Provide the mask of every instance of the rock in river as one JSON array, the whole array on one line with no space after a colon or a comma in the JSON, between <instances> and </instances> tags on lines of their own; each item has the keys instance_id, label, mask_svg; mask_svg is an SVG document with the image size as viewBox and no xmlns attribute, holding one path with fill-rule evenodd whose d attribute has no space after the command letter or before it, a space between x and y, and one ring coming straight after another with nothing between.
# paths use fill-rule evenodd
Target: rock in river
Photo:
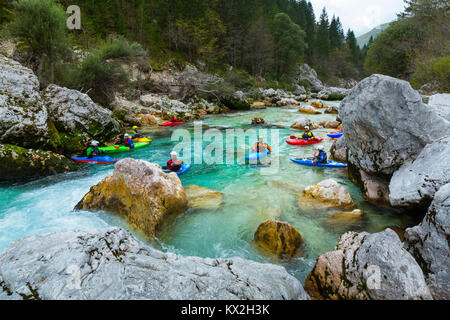
<instances>
[{"instance_id":1,"label":"rock in river","mask_svg":"<svg viewBox=\"0 0 450 320\"><path fill-rule=\"evenodd\" d=\"M394 173L389 185L390 193L390 201L391 205L401 207L412 207L417 206L428 207L439 188L444 185L450 182L450 163L448 159L450 158L450 135L426 146L414 161L405 163L399 170Z\"/></svg>"},{"instance_id":2,"label":"rock in river","mask_svg":"<svg viewBox=\"0 0 450 320\"><path fill-rule=\"evenodd\" d=\"M223 195L221 192L215 191L211 189L195 185L191 185L184 188L187 196L189 208L190 207L194 209L199 209L212 210L220 208L223 202Z\"/></svg>"},{"instance_id":3,"label":"rock in river","mask_svg":"<svg viewBox=\"0 0 450 320\"><path fill-rule=\"evenodd\" d=\"M4 144L0 144L0 181L20 180L46 176L72 171L79 169L79 166L74 162L61 155L48 151L37 150L21 148L21 147Z\"/></svg>"},{"instance_id":4,"label":"rock in river","mask_svg":"<svg viewBox=\"0 0 450 320\"><path fill-rule=\"evenodd\" d=\"M267 252L278 257L292 257L300 254L299 250L303 241L302 237L298 231L288 223L272 220L261 223L254 235L254 239L256 244Z\"/></svg>"},{"instance_id":5,"label":"rock in river","mask_svg":"<svg viewBox=\"0 0 450 320\"><path fill-rule=\"evenodd\" d=\"M421 269L410 253L403 248L402 243L395 232L391 228L382 232L373 234L349 232L342 236L334 250L320 256L305 283L305 288L313 299L330 299L334 300L343 299L376 300L411 300L432 299L430 292Z\"/></svg>"},{"instance_id":6,"label":"rock in river","mask_svg":"<svg viewBox=\"0 0 450 320\"><path fill-rule=\"evenodd\" d=\"M308 210L315 209L338 209L351 210L355 208L355 205L348 191L337 182L331 179L323 181L316 185L306 187L304 191L299 196L298 203L300 208Z\"/></svg>"},{"instance_id":7,"label":"rock in river","mask_svg":"<svg viewBox=\"0 0 450 320\"><path fill-rule=\"evenodd\" d=\"M298 280L288 274L283 267L270 264L263 264L239 258L223 259L206 259L195 257L184 257L169 253L164 253L142 244L130 232L117 228L84 232L72 231L33 236L17 241L4 250L0 257L0 299L86 300L180 300L213 300L217 299L232 300L256 300L309 299Z\"/></svg>"},{"instance_id":8,"label":"rock in river","mask_svg":"<svg viewBox=\"0 0 450 320\"><path fill-rule=\"evenodd\" d=\"M413 90L408 82L390 77L376 74L363 80L351 90L348 96L343 100L339 109L339 115L343 123L343 128L352 162L356 167L372 175L391 175L404 163L415 159L426 145L448 134L450 130L450 122L440 115L433 109L423 103L421 97L417 91Z\"/></svg>"},{"instance_id":9,"label":"rock in river","mask_svg":"<svg viewBox=\"0 0 450 320\"><path fill-rule=\"evenodd\" d=\"M150 238L155 237L158 229L161 224L167 216L184 212L187 208L187 202L186 195L180 180L176 174L172 173L168 174L164 173L158 165L141 160L127 158L116 163L114 172L92 188L77 205L75 209L80 210L104 210L124 216L130 225L143 231Z\"/></svg>"},{"instance_id":10,"label":"rock in river","mask_svg":"<svg viewBox=\"0 0 450 320\"><path fill-rule=\"evenodd\" d=\"M450 233L450 183L441 187L434 197L434 200L421 224L412 228L407 229L405 233L405 247L414 257L421 267L425 275L426 282L427 282L432 294L435 299L450 300L450 249L449 245Z\"/></svg>"}]
</instances>

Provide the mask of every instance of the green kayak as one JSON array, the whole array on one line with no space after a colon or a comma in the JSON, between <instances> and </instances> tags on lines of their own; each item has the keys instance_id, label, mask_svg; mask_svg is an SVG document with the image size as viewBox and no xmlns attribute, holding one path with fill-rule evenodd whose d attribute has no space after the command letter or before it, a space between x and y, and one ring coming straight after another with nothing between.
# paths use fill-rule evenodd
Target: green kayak
<instances>
[{"instance_id":1,"label":"green kayak","mask_svg":"<svg viewBox=\"0 0 450 320\"><path fill-rule=\"evenodd\" d=\"M106 154L117 153L125 152L130 151L130 148L122 145L115 145L113 146L107 147L103 147L99 148L99 150ZM140 149L146 147L151 144L148 142L142 142L138 143L135 143L134 146L135 146L133 150L138 149Z\"/></svg>"}]
</instances>

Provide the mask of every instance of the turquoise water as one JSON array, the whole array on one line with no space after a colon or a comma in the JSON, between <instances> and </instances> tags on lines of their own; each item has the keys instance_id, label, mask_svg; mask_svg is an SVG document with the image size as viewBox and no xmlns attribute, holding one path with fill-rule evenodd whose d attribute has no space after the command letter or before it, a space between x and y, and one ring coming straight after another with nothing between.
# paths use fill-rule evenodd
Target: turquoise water
<instances>
[{"instance_id":1,"label":"turquoise water","mask_svg":"<svg viewBox=\"0 0 450 320\"><path fill-rule=\"evenodd\" d=\"M197 211L189 210L164 226L155 245L159 248L187 256L216 257L232 257L237 256L263 262L281 263L302 282L312 267L317 256L333 248L341 234L350 230L376 232L389 225L407 227L416 223L410 217L386 208L379 208L364 201L360 192L348 179L345 169L312 168L301 166L289 161L290 156L301 157L311 156L314 152L314 146L306 147L289 146L284 141L294 132L288 128L295 118L305 117L291 108L269 108L264 110L235 113L208 117L203 121L204 127L219 128L223 134L226 128L241 128L248 129L252 119L257 116L262 117L268 122L279 126L264 133L269 140L272 130L278 130L278 141L269 141L278 155L279 169L275 174L267 175L261 173L261 166L234 162L229 164L196 164L180 179L185 186L193 184L214 189L224 194L224 204L220 209ZM29 235L66 230L86 230L111 226L129 227L122 219L104 212L76 212L72 210L79 200L88 192L90 187L100 181L114 169L113 165L101 166L88 166L81 172L54 176L26 184L0 185L0 251L13 241ZM350 223L337 223L329 221L324 213L313 213L302 212L297 205L297 195L279 183L285 182L301 186L315 184L327 178L334 178L348 189L359 208L365 211L365 217L359 221ZM253 235L260 223L270 218L265 209L281 210L280 220L287 221L297 229L306 240L302 257L288 261L277 261L261 254L252 243ZM131 153L117 155L118 159L132 157L162 164L166 162L169 153L177 143L170 140L174 128L147 128L148 132L154 141L150 147ZM215 141L216 145L223 147L226 155L245 156L245 147L237 142L237 149L220 141ZM335 119L335 115L307 115L314 122ZM203 147L193 151L192 159L183 159L191 163L211 142L203 142ZM316 130L314 135L325 137L330 130ZM327 138L323 144L328 149L333 142ZM193 133L192 123L182 127ZM276 163L277 157L271 155L271 160ZM246 141L247 146L255 141Z\"/></svg>"}]
</instances>

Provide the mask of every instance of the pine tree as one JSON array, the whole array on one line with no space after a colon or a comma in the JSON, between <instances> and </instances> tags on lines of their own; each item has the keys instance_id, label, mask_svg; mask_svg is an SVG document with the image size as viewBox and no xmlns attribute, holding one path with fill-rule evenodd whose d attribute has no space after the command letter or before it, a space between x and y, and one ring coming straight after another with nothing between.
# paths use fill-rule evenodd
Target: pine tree
<instances>
[{"instance_id":1,"label":"pine tree","mask_svg":"<svg viewBox=\"0 0 450 320\"><path fill-rule=\"evenodd\" d=\"M318 52L319 55L323 57L328 58L330 53L330 37L329 22L327 13L325 8L323 8L322 14L321 14L319 23L318 28L316 40L316 45Z\"/></svg>"}]
</instances>

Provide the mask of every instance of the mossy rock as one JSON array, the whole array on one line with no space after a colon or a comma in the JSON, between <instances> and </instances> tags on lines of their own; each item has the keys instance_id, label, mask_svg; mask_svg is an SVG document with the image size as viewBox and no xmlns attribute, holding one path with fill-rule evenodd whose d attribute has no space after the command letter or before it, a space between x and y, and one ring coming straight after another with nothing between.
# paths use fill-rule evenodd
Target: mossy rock
<instances>
[{"instance_id":1,"label":"mossy rock","mask_svg":"<svg viewBox=\"0 0 450 320\"><path fill-rule=\"evenodd\" d=\"M78 170L80 166L62 155L47 151L29 149L7 144L0 144L0 181L6 181L25 180L47 176L67 172Z\"/></svg>"}]
</instances>

